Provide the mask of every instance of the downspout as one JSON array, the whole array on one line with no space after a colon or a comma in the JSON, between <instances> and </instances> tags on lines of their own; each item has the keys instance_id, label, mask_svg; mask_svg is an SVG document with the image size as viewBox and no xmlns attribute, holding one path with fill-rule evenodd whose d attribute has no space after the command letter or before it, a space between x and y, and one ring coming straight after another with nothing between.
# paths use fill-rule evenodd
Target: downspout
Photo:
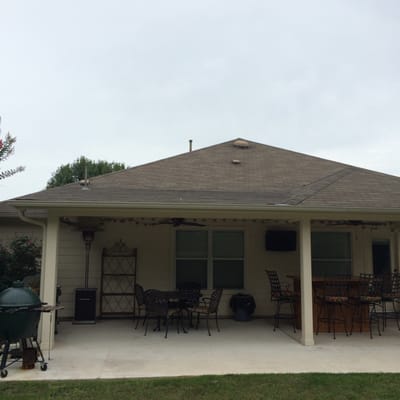
<instances>
[{"instance_id":1,"label":"downspout","mask_svg":"<svg viewBox=\"0 0 400 400\"><path fill-rule=\"evenodd\" d=\"M17 208L16 210L20 219L25 222L36 225L42 227L45 232L46 228L46 223L27 217L26 217L24 213L25 213L26 209L23 209L21 210Z\"/></svg>"},{"instance_id":2,"label":"downspout","mask_svg":"<svg viewBox=\"0 0 400 400\"><path fill-rule=\"evenodd\" d=\"M44 279L44 274L41 272L46 270L43 264L44 263L43 252L46 248L46 234L47 226L45 222L39 221L25 216L26 209L21 210L17 208L16 209L19 218L23 221L29 224L32 224L40 227L43 229L42 244L42 256L41 263L40 286L40 298L43 298L42 293L42 292L44 285L43 281ZM42 320L39 325L38 332L38 336L41 337L42 335Z\"/></svg>"}]
</instances>

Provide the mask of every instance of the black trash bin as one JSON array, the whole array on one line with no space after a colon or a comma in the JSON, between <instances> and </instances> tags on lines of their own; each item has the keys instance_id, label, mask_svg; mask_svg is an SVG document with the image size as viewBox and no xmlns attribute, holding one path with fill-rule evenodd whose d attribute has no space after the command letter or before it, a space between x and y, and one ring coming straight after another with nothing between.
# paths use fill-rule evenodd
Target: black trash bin
<instances>
[{"instance_id":1,"label":"black trash bin","mask_svg":"<svg viewBox=\"0 0 400 400\"><path fill-rule=\"evenodd\" d=\"M256 307L256 303L252 295L239 293L232 296L230 302L230 306L233 311L234 315L234 319L238 321L249 321Z\"/></svg>"}]
</instances>

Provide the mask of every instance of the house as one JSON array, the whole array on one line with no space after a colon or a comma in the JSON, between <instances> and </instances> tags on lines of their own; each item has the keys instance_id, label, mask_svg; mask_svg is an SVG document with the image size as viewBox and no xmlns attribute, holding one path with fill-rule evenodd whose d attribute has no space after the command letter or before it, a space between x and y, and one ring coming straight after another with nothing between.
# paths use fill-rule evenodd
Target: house
<instances>
[{"instance_id":1,"label":"house","mask_svg":"<svg viewBox=\"0 0 400 400\"><path fill-rule=\"evenodd\" d=\"M205 292L216 286L225 287L221 313L229 315L229 297L239 292L252 293L257 303L256 315L262 316L273 313L264 269L269 268L278 270L281 277L290 283L288 275L298 275L301 281L302 344L313 345L312 290L312 275L357 274L370 271L395 270L399 265L400 178L242 139L230 141L129 169L91 178L89 182L75 183L11 199L7 205L17 210L18 218L26 223L23 229L43 237L43 259L41 289L42 300L54 305L57 283L62 286L63 317L74 317L75 289L83 286L86 272L89 287L101 288L102 250L120 241L137 250L137 280L146 288L174 289L180 282L193 280L201 282ZM296 236L295 243L286 248L265 243L267 237L277 231ZM85 263L85 249L81 232L87 224L95 231L90 250L90 261L87 269ZM45 314L43 319L42 342L52 345L54 338L51 318ZM0 233L14 229L13 223L0 227ZM10 213L1 220L16 221Z\"/></svg>"}]
</instances>

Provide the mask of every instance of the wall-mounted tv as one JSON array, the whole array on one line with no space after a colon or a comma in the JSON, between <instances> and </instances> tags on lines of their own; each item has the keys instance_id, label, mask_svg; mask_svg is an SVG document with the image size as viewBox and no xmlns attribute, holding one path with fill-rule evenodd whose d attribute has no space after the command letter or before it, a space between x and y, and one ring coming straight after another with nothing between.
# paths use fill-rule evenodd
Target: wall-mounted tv
<instances>
[{"instance_id":1,"label":"wall-mounted tv","mask_svg":"<svg viewBox=\"0 0 400 400\"><path fill-rule=\"evenodd\" d=\"M296 246L297 238L296 231L292 230L267 230L265 236L265 244L266 250L271 251L296 251Z\"/></svg>"}]
</instances>

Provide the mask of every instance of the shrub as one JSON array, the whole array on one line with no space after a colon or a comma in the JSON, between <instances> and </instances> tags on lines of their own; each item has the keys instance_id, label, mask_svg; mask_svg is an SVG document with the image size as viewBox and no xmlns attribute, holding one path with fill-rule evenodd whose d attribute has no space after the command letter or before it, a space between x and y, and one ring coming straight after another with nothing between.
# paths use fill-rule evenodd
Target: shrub
<instances>
[{"instance_id":1,"label":"shrub","mask_svg":"<svg viewBox=\"0 0 400 400\"><path fill-rule=\"evenodd\" d=\"M9 286L10 282L8 278L7 277L7 271L8 271L11 259L11 255L10 250L6 247L0 244L0 291L4 289Z\"/></svg>"},{"instance_id":2,"label":"shrub","mask_svg":"<svg viewBox=\"0 0 400 400\"><path fill-rule=\"evenodd\" d=\"M29 236L20 236L11 241L8 247L0 245L0 280L3 284L8 286L10 283L16 280L23 280L26 276L35 275L40 271L41 247L36 244Z\"/></svg>"}]
</instances>

